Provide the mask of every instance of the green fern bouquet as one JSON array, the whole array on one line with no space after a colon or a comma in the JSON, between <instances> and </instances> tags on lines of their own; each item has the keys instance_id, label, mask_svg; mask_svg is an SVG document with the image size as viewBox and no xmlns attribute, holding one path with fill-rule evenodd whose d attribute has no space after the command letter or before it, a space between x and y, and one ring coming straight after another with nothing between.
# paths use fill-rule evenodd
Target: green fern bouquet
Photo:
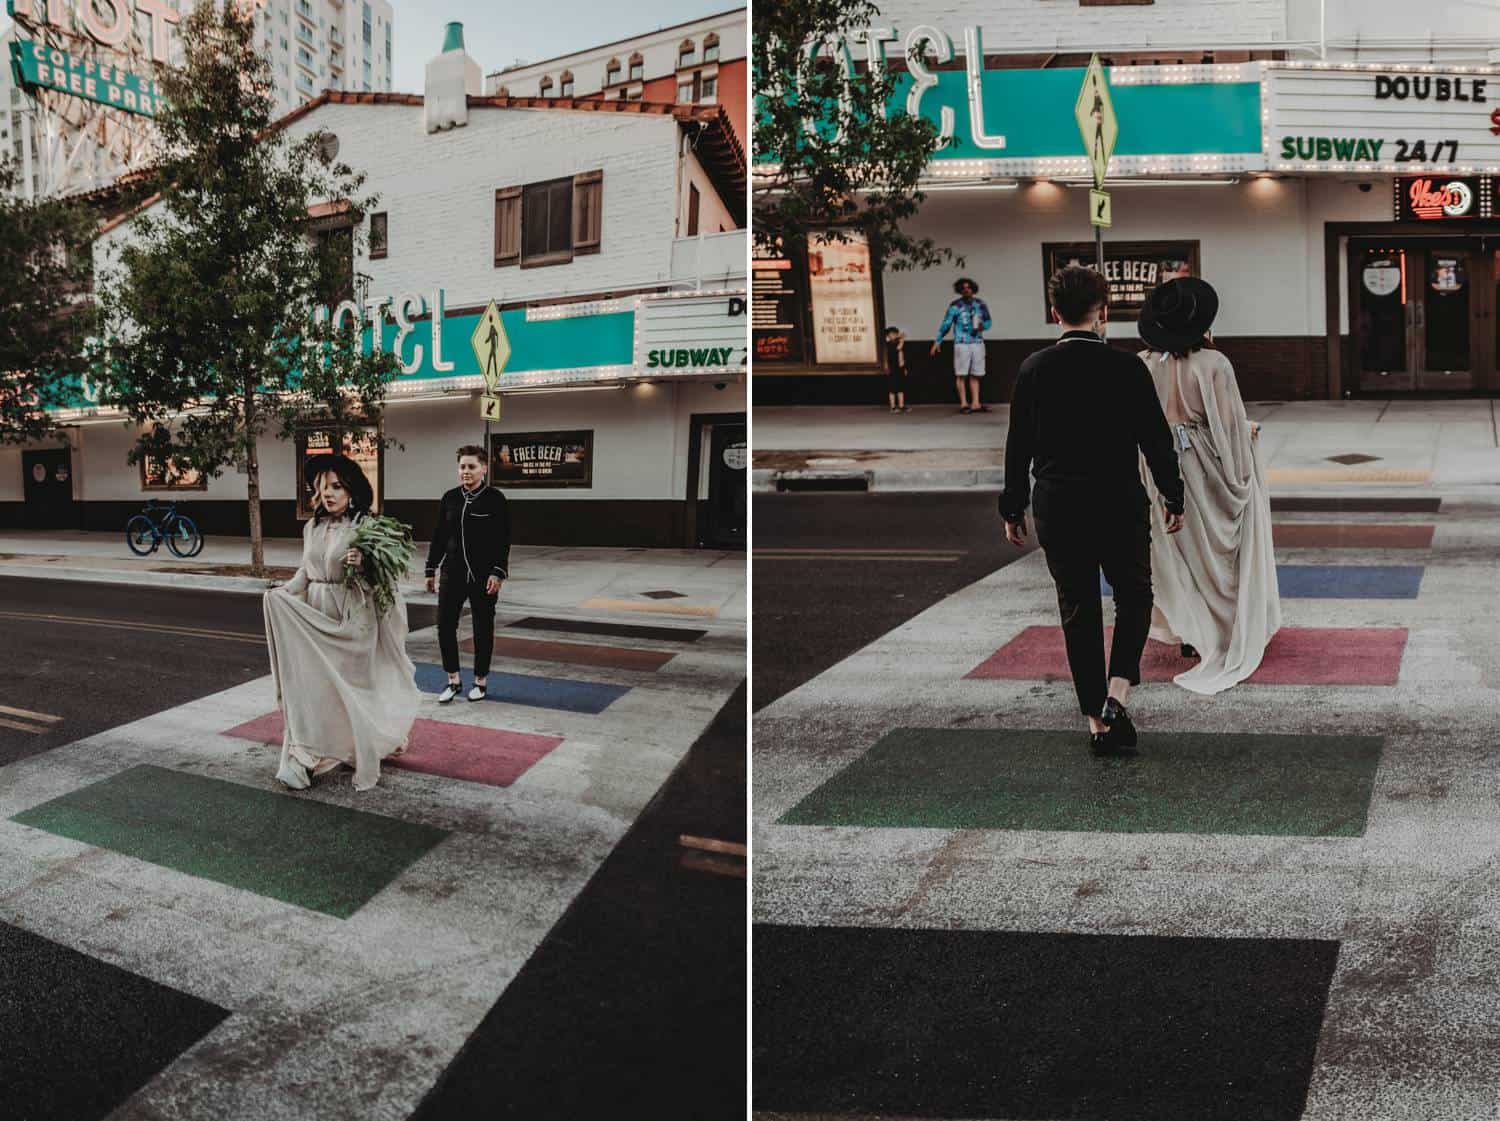
<instances>
[{"instance_id":1,"label":"green fern bouquet","mask_svg":"<svg viewBox=\"0 0 1500 1121\"><path fill-rule=\"evenodd\" d=\"M368 515L358 520L350 547L359 549L365 559L364 566L345 566L345 587L362 587L372 594L378 612L383 614L393 606L400 582L407 572L416 550L411 527L389 516Z\"/></svg>"}]
</instances>

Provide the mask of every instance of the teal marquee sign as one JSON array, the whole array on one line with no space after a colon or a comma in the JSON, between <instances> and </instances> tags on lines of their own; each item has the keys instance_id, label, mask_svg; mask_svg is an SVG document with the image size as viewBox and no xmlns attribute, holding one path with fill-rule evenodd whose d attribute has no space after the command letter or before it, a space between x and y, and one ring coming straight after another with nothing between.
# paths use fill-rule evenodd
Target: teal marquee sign
<instances>
[{"instance_id":1,"label":"teal marquee sign","mask_svg":"<svg viewBox=\"0 0 1500 1121\"><path fill-rule=\"evenodd\" d=\"M156 81L100 62L93 57L80 57L39 42L17 39L10 43L11 64L16 83L27 90L49 89L69 94L141 116L155 117L161 102L160 87Z\"/></svg>"}]
</instances>

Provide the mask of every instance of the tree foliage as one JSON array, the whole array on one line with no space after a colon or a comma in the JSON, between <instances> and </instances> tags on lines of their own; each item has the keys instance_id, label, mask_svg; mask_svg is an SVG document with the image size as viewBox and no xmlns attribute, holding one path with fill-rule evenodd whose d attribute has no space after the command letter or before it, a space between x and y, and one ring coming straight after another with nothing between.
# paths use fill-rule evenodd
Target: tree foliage
<instances>
[{"instance_id":1,"label":"tree foliage","mask_svg":"<svg viewBox=\"0 0 1500 1121\"><path fill-rule=\"evenodd\" d=\"M846 45L851 31L877 25L880 13L872 0L769 0L756 6L752 59L755 106L754 234L758 247L773 249L804 245L811 234L858 231L879 247L886 269L928 268L946 261L963 262L930 238L914 238L902 228L926 199L917 186L930 157L941 144L937 128L929 121L886 110L899 81L893 69L864 64Z\"/></svg>"},{"instance_id":2,"label":"tree foliage","mask_svg":"<svg viewBox=\"0 0 1500 1121\"><path fill-rule=\"evenodd\" d=\"M57 426L52 410L72 402L86 367L85 344L98 322L95 306L88 296L92 270L89 245L93 227L91 214L81 205L52 199L28 202L9 193L16 183L15 167L0 163L0 443L25 443L56 434Z\"/></svg>"},{"instance_id":3,"label":"tree foliage","mask_svg":"<svg viewBox=\"0 0 1500 1121\"><path fill-rule=\"evenodd\" d=\"M258 442L269 431L284 439L305 423L334 421L377 422L398 363L390 353L363 353L359 319L338 331L330 320L314 321L315 306L358 294L351 263L364 235L361 218L378 200L362 196L365 175L330 159L318 133L296 140L272 125L270 63L255 50L252 14L239 4L199 5L182 23L183 64L160 73L165 109L157 119L164 151L156 182L162 200L137 215L101 271L109 340L106 397L143 427L130 461L148 452L216 477L232 464L248 475L253 565L262 565ZM319 236L318 226L347 221L336 236Z\"/></svg>"}]
</instances>

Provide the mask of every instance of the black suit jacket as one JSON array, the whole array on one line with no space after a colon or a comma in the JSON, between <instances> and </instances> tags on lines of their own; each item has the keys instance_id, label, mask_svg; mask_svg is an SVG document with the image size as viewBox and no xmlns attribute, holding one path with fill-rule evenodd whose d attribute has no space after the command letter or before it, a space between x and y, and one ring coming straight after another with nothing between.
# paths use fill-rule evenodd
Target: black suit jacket
<instances>
[{"instance_id":1,"label":"black suit jacket","mask_svg":"<svg viewBox=\"0 0 1500 1121\"><path fill-rule=\"evenodd\" d=\"M426 564L426 575L432 578L440 568L446 578L461 578L482 583L491 575L507 579L510 544L510 522L506 498L498 489L486 486L466 503L462 488L456 487L442 495L437 527L434 532Z\"/></svg>"},{"instance_id":2,"label":"black suit jacket","mask_svg":"<svg viewBox=\"0 0 1500 1121\"><path fill-rule=\"evenodd\" d=\"M1089 331L1067 332L1059 342L1028 357L1020 366L1013 394L1006 445L1004 485L998 508L1007 522L1019 521L1031 500L1031 473L1035 470L1036 498L1054 512L1087 519L1130 507L1144 508L1147 500L1138 465L1141 453L1170 513L1183 512L1184 490L1174 442L1148 370L1138 356L1112 347Z\"/></svg>"}]
</instances>

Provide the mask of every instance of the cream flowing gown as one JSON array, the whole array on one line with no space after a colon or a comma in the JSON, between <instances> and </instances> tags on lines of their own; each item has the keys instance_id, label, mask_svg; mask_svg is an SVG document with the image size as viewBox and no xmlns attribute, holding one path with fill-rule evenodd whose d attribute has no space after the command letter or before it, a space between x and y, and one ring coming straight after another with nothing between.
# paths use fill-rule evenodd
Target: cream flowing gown
<instances>
[{"instance_id":1,"label":"cream flowing gown","mask_svg":"<svg viewBox=\"0 0 1500 1121\"><path fill-rule=\"evenodd\" d=\"M1214 694L1234 686L1255 672L1272 637L1282 625L1265 467L1230 362L1220 351L1204 348L1183 358L1151 352L1142 353L1176 440L1186 491L1186 521L1180 533L1167 536L1162 507L1148 472L1141 472L1151 498L1153 526L1151 556L1155 606L1151 636L1161 641L1191 644L1202 658L1196 666L1174 678L1177 684L1199 694Z\"/></svg>"},{"instance_id":2,"label":"cream flowing gown","mask_svg":"<svg viewBox=\"0 0 1500 1121\"><path fill-rule=\"evenodd\" d=\"M405 600L398 590L393 607L383 615L377 614L371 596L361 589L345 589L343 557L353 541L353 523L347 519L325 519L320 522L310 519L305 526L303 564L289 582L264 594L264 610L272 674L285 724L282 764L289 755L311 771L320 759L331 758L353 766L355 789L368 791L378 783L381 759L404 748L418 710L420 694L414 682L414 666L404 649L408 628Z\"/></svg>"}]
</instances>

